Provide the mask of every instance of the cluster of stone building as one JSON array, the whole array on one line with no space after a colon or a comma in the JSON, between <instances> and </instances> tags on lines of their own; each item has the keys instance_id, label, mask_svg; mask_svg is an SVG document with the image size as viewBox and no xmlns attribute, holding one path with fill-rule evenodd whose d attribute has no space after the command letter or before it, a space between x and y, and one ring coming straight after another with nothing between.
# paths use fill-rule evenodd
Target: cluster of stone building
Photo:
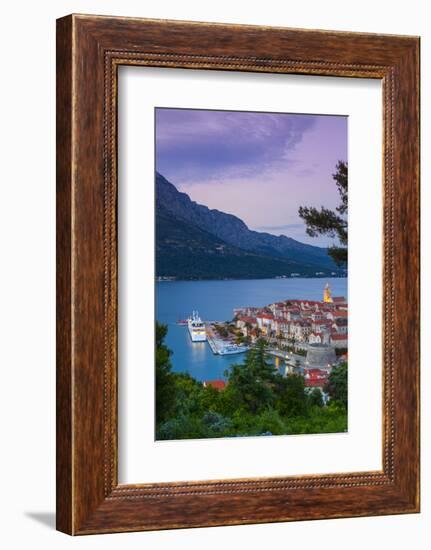
<instances>
[{"instance_id":1,"label":"cluster of stone building","mask_svg":"<svg viewBox=\"0 0 431 550\"><path fill-rule=\"evenodd\" d=\"M236 326L244 336L250 338L252 344L258 337L265 337L269 342L278 343L283 340L297 349L307 350L310 344L320 344L340 349L347 349L348 333L348 305L345 297L332 297L329 285L325 286L322 301L295 299L274 303L262 308L246 307L234 310Z\"/></svg>"},{"instance_id":2,"label":"cluster of stone building","mask_svg":"<svg viewBox=\"0 0 431 550\"><path fill-rule=\"evenodd\" d=\"M263 307L244 307L234 310L234 321L237 329L253 344L259 338L264 337L269 344L268 353L275 358L275 367L284 375L297 374L303 376L306 393L319 389L326 404L330 398L324 390L333 367L347 361L348 333L348 304L344 297L332 297L328 283L323 292L323 299L319 301L302 299L292 299L274 303ZM212 386L219 390L223 390L227 383L222 380L204 381L204 386Z\"/></svg>"}]
</instances>

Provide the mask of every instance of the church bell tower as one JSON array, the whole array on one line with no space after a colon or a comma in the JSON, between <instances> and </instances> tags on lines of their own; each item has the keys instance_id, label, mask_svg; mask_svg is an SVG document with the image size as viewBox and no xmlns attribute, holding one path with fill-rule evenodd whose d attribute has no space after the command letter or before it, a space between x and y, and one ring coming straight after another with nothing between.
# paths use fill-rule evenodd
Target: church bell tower
<instances>
[{"instance_id":1,"label":"church bell tower","mask_svg":"<svg viewBox=\"0 0 431 550\"><path fill-rule=\"evenodd\" d=\"M333 301L331 295L331 290L328 282L325 286L323 293L323 301L326 303L332 303Z\"/></svg>"}]
</instances>

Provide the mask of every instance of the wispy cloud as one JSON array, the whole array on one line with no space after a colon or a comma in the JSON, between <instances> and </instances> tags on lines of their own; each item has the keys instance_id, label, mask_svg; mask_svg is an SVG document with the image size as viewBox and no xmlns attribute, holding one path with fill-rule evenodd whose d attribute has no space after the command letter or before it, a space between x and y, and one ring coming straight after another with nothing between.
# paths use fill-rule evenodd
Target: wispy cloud
<instances>
[{"instance_id":1,"label":"wispy cloud","mask_svg":"<svg viewBox=\"0 0 431 550\"><path fill-rule=\"evenodd\" d=\"M156 108L156 169L194 200L209 207L237 215L251 228L290 236L304 242L326 247L331 241L324 237L313 239L306 235L304 224L297 214L300 205L334 208L340 199L332 177L337 160L347 160L347 118L336 116L238 112Z\"/></svg>"},{"instance_id":2,"label":"wispy cloud","mask_svg":"<svg viewBox=\"0 0 431 550\"><path fill-rule=\"evenodd\" d=\"M258 172L263 173L268 167L278 163L287 166L296 147L300 143L305 132L309 131L316 123L316 117L312 116L240 112L169 109L156 109L156 157L157 169L169 178L174 174L177 181L199 182L204 183L221 177L245 175Z\"/></svg>"}]
</instances>

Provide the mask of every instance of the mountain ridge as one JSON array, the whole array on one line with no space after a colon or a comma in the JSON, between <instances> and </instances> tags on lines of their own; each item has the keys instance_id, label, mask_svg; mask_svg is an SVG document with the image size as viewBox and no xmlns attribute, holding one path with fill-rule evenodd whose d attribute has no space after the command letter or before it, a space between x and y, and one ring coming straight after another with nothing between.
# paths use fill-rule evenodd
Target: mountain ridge
<instances>
[{"instance_id":1,"label":"mountain ridge","mask_svg":"<svg viewBox=\"0 0 431 550\"><path fill-rule=\"evenodd\" d=\"M156 172L156 215L157 273L159 277L170 276L180 278L210 278L212 273L219 278L232 277L243 278L287 276L294 272L306 276L318 273L325 275L341 273L325 249L302 243L286 236L276 236L251 230L247 226L241 219L233 215L196 203L187 194L180 191L160 173ZM196 265L194 275L191 259L199 260L199 255L205 265L203 269ZM228 257L234 260L235 266L229 266ZM222 265L225 265L226 273L224 277Z\"/></svg>"}]
</instances>

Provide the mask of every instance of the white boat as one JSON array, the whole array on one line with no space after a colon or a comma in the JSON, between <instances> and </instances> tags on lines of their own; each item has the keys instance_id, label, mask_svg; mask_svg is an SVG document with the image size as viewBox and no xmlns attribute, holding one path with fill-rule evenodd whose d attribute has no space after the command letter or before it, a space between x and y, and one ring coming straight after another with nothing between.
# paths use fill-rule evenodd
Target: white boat
<instances>
[{"instance_id":1,"label":"white boat","mask_svg":"<svg viewBox=\"0 0 431 550\"><path fill-rule=\"evenodd\" d=\"M191 339L194 342L202 342L206 341L206 329L204 324L199 316L197 311L193 311L192 316L188 320L188 328Z\"/></svg>"},{"instance_id":2,"label":"white boat","mask_svg":"<svg viewBox=\"0 0 431 550\"><path fill-rule=\"evenodd\" d=\"M223 346L218 350L219 355L229 355L243 353L248 351L249 347L248 346L232 344L228 344L228 345Z\"/></svg>"}]
</instances>

